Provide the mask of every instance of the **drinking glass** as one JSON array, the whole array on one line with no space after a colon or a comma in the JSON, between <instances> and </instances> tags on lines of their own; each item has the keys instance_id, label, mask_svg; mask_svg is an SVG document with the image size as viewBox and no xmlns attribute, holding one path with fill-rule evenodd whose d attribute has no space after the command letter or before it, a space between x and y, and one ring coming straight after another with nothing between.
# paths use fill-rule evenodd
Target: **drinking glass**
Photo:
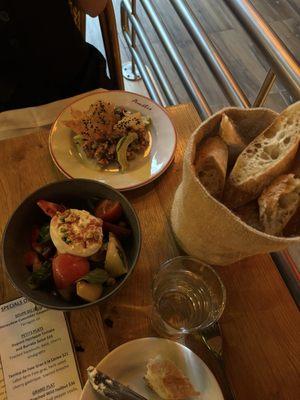
<instances>
[{"instance_id":1,"label":"drinking glass","mask_svg":"<svg viewBox=\"0 0 300 400\"><path fill-rule=\"evenodd\" d=\"M153 306L151 318L152 326L160 336L174 338L179 338L189 333L206 328L218 321L225 307L226 295L225 288L220 278L213 268L207 265L195 258L187 256L179 256L163 263L154 278L152 289Z\"/></svg>"}]
</instances>

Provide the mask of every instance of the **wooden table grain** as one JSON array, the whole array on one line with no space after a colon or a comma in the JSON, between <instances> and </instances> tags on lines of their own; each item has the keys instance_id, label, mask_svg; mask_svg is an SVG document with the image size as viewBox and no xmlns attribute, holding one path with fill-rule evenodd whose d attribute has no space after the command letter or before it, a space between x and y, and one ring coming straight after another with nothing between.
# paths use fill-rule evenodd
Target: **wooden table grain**
<instances>
[{"instance_id":1,"label":"wooden table grain","mask_svg":"<svg viewBox=\"0 0 300 400\"><path fill-rule=\"evenodd\" d=\"M216 267L227 289L227 305L220 322L224 340L224 356L226 372L236 396L236 400L298 400L300 396L300 318L298 310L272 260L269 255L261 255L224 267ZM140 257L135 270L125 287L115 296L100 307L95 306L84 310L71 312L68 315L83 381L86 377L87 365L96 364L111 350L121 344L133 339L155 335L150 326L149 313L151 306L151 297L150 288L153 275L162 262L181 253L175 242L170 225L169 216L174 193L181 179L182 157L188 137L200 122L198 115L191 105L187 104L168 108L169 114L175 125L178 135L178 144L174 162L163 176L148 186L126 193L126 197L131 201L140 219L142 231L142 247ZM43 185L63 178L53 165L48 150L48 130L44 129L29 135L0 141L0 229L1 234L10 215L18 204L29 194ZM218 364L196 337L189 337L186 344L210 366L223 388L223 376ZM19 296L9 282L2 267L0 267L0 302L3 303Z\"/></svg>"}]
</instances>

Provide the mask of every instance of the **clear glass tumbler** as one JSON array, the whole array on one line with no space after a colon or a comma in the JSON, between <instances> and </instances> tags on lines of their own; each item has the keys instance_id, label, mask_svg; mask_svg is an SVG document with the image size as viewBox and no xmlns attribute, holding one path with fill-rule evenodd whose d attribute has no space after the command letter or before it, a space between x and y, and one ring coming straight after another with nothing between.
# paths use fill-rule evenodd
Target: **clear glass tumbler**
<instances>
[{"instance_id":1,"label":"clear glass tumbler","mask_svg":"<svg viewBox=\"0 0 300 400\"><path fill-rule=\"evenodd\" d=\"M154 279L152 287L153 306L151 318L152 326L160 336L178 338L197 330L203 330L218 321L225 307L226 295L226 290L220 278L213 268L192 257L186 256L181 256L169 260L162 264Z\"/></svg>"}]
</instances>

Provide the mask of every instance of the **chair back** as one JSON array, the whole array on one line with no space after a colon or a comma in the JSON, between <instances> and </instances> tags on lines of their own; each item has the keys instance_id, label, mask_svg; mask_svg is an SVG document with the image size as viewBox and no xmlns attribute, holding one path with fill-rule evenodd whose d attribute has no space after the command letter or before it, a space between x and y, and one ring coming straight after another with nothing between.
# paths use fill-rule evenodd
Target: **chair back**
<instances>
[{"instance_id":1,"label":"chair back","mask_svg":"<svg viewBox=\"0 0 300 400\"><path fill-rule=\"evenodd\" d=\"M115 87L121 90L124 90L124 85L122 73L122 68L119 44L117 26L112 0L107 0L107 4L104 10L99 16L99 23L102 35L106 58L110 77ZM81 32L84 38L86 33L86 14L78 8L71 0L69 0L70 9L77 27Z\"/></svg>"}]
</instances>

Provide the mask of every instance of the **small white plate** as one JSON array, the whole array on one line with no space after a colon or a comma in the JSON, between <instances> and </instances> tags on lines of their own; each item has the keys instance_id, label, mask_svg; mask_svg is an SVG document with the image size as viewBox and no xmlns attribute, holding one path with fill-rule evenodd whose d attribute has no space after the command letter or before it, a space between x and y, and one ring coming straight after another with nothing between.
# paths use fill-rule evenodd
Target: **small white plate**
<instances>
[{"instance_id":1,"label":"small white plate","mask_svg":"<svg viewBox=\"0 0 300 400\"><path fill-rule=\"evenodd\" d=\"M155 179L163 173L171 163L174 156L176 145L176 133L173 125L167 113L164 109L146 97L133 93L122 91L102 91L84 96L67 107L63 110L54 123L51 130L49 140L49 147L51 156L58 169L66 176L70 178L85 178L103 182L110 185L119 190L127 190L136 188L147 184ZM151 117L150 134L150 143L149 147L144 154L138 156L135 160L131 161L128 170L123 173L116 168L101 169L92 161L87 162L79 153L77 148L72 139L74 135L70 129L64 125L64 121L72 119L71 112L71 108L84 111L88 109L90 105L100 99L105 101L109 101L113 103L117 106L122 106L131 111L139 111L143 115Z\"/></svg>"},{"instance_id":2,"label":"small white plate","mask_svg":"<svg viewBox=\"0 0 300 400\"><path fill-rule=\"evenodd\" d=\"M115 349L110 353L98 364L97 368L109 376L128 386L141 395L150 400L161 400L145 383L143 377L146 371L146 365L149 359L158 355L171 360L178 366L189 379L196 390L200 392L199 400L224 400L221 390L213 374L202 360L188 348L181 344L166 339L156 338L144 338L131 341L124 344ZM99 400L101 397L94 392L88 381L84 387L80 400Z\"/></svg>"}]
</instances>

